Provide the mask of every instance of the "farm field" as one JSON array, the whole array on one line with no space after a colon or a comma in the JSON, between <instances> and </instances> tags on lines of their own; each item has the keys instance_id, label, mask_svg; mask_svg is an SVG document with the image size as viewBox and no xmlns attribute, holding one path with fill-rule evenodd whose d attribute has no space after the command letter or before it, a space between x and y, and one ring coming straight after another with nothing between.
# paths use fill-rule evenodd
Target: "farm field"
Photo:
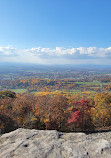
<instances>
[{"instance_id":1,"label":"farm field","mask_svg":"<svg viewBox=\"0 0 111 158\"><path fill-rule=\"evenodd\" d=\"M48 92L59 92L76 93L81 93L85 91L92 93L102 92L106 92L110 93L111 87L111 82L105 82L97 81L92 82L86 81L80 82L76 82L75 79L61 79L56 80L50 79L40 79L32 78L34 79L29 79L13 80L1 81L0 88L2 90L10 90L17 93L27 93L25 92L31 93Z\"/></svg>"},{"instance_id":2,"label":"farm field","mask_svg":"<svg viewBox=\"0 0 111 158\"><path fill-rule=\"evenodd\" d=\"M27 89L8 89L16 93L23 93L27 92Z\"/></svg>"},{"instance_id":3,"label":"farm field","mask_svg":"<svg viewBox=\"0 0 111 158\"><path fill-rule=\"evenodd\" d=\"M24 93L28 92L28 93L49 92L56 92L61 91L59 92L76 93L81 93L85 91L92 93L105 92L110 93L111 89L111 68L109 67L99 67L101 68L90 67L88 68L84 67L58 66L51 66L53 67L48 66L30 65L31 66L25 65L13 65L8 66L4 65L6 66L0 66L0 90L9 90L13 91L17 93Z\"/></svg>"},{"instance_id":4,"label":"farm field","mask_svg":"<svg viewBox=\"0 0 111 158\"><path fill-rule=\"evenodd\" d=\"M89 93L106 92L110 92L111 82L106 82L108 83L98 81L94 82L76 82L73 80L57 80L41 79L34 79L30 80L24 79L26 80L21 80L16 82L15 80L15 84L11 89L7 88L12 91L13 91L17 93L26 93L24 92L32 93L47 92L59 92L76 93L81 93L85 91L89 92Z\"/></svg>"},{"instance_id":5,"label":"farm field","mask_svg":"<svg viewBox=\"0 0 111 158\"><path fill-rule=\"evenodd\" d=\"M97 82L75 82L76 84L89 85L97 85L102 83L98 81L99 82L95 81Z\"/></svg>"}]
</instances>

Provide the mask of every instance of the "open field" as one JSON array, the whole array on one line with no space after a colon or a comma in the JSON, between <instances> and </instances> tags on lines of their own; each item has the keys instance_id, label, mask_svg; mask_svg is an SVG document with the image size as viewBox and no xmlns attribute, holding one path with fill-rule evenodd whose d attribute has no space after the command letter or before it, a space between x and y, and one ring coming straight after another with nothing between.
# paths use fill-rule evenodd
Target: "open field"
<instances>
[{"instance_id":1,"label":"open field","mask_svg":"<svg viewBox=\"0 0 111 158\"><path fill-rule=\"evenodd\" d=\"M31 93L46 92L61 92L76 93L80 93L86 91L91 93L104 92L108 92L109 94L111 87L111 82L106 82L108 83L103 82L101 83L100 81L94 82L76 82L72 80L59 80L41 79L31 79L29 80L25 79L23 80L16 80L8 82L10 81L1 82L2 84L1 83L0 87L2 91L2 87L5 91L7 89L13 91L17 93L23 93L27 92ZM13 88L10 88L11 87Z\"/></svg>"},{"instance_id":2,"label":"open field","mask_svg":"<svg viewBox=\"0 0 111 158\"><path fill-rule=\"evenodd\" d=\"M23 93L27 92L27 89L9 89L12 91L16 93Z\"/></svg>"},{"instance_id":3,"label":"open field","mask_svg":"<svg viewBox=\"0 0 111 158\"><path fill-rule=\"evenodd\" d=\"M8 90L6 89L13 91L17 93L23 93L27 92L31 93L46 92L44 91L50 92L63 91L71 93L80 93L86 91L91 93L106 92L110 93L111 89L111 67L87 67L59 66L51 66L29 65L4 65L0 66L0 90Z\"/></svg>"},{"instance_id":4,"label":"open field","mask_svg":"<svg viewBox=\"0 0 111 158\"><path fill-rule=\"evenodd\" d=\"M73 83L78 84L81 85L79 84L86 85L97 85L102 83L98 81L95 82L75 82Z\"/></svg>"}]
</instances>

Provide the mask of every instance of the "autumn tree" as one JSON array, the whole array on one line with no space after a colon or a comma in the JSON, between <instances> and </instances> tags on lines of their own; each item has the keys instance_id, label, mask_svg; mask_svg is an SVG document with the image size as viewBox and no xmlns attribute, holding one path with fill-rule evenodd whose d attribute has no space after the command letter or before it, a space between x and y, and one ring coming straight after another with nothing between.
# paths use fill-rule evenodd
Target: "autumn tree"
<instances>
[{"instance_id":1,"label":"autumn tree","mask_svg":"<svg viewBox=\"0 0 111 158\"><path fill-rule=\"evenodd\" d=\"M13 98L11 99L16 98L16 93L8 90L4 91L0 91L0 97L1 99L8 98Z\"/></svg>"},{"instance_id":2,"label":"autumn tree","mask_svg":"<svg viewBox=\"0 0 111 158\"><path fill-rule=\"evenodd\" d=\"M35 105L36 100L34 96L35 95L28 94L30 95L24 95L18 98L17 97L13 104L13 110L12 108L13 112L13 116L16 121L17 121L18 127L21 127L30 128L31 124L31 119L34 118L34 113L33 115L32 109Z\"/></svg>"},{"instance_id":3,"label":"autumn tree","mask_svg":"<svg viewBox=\"0 0 111 158\"><path fill-rule=\"evenodd\" d=\"M91 113L91 109L90 100L86 99L87 100L83 99L82 100L74 102L73 104L73 108L69 111L71 111L71 114L67 121L67 123L71 126L72 130L75 130L76 128L81 130L84 131L94 130L94 126L92 122Z\"/></svg>"},{"instance_id":4,"label":"autumn tree","mask_svg":"<svg viewBox=\"0 0 111 158\"><path fill-rule=\"evenodd\" d=\"M111 125L111 95L107 93L100 93L96 94L94 99L95 103L95 105L92 110L93 118L93 120L96 126L100 126L103 127Z\"/></svg>"},{"instance_id":5,"label":"autumn tree","mask_svg":"<svg viewBox=\"0 0 111 158\"><path fill-rule=\"evenodd\" d=\"M52 96L48 95L43 95L45 96L39 96L37 102L35 106L35 115L41 119L41 122L44 122L46 127L46 129L51 129L62 130L65 125L67 117L67 112L66 110L68 105L67 100L66 98L60 95L56 95Z\"/></svg>"}]
</instances>

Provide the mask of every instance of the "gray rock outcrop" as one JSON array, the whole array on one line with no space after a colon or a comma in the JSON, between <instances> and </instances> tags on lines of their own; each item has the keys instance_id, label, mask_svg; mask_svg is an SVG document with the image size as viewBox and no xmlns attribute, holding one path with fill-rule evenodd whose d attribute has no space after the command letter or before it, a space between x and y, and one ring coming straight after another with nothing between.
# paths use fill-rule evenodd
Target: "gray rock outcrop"
<instances>
[{"instance_id":1,"label":"gray rock outcrop","mask_svg":"<svg viewBox=\"0 0 111 158\"><path fill-rule=\"evenodd\" d=\"M111 132L97 133L87 135L83 133L66 133L58 132L54 130L48 131L50 130L35 130L23 129L21 128L9 133L3 134L0 138L0 158L51 158L111 158Z\"/></svg>"}]
</instances>

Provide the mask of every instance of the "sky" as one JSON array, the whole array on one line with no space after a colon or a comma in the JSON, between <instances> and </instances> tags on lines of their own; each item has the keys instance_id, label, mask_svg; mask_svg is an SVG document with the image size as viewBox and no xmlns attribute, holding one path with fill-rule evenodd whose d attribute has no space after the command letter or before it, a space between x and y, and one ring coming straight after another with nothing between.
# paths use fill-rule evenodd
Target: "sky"
<instances>
[{"instance_id":1,"label":"sky","mask_svg":"<svg viewBox=\"0 0 111 158\"><path fill-rule=\"evenodd\" d=\"M0 0L0 62L17 62L26 63L49 64L92 64L107 65L111 65L111 8L111 0Z\"/></svg>"}]
</instances>

